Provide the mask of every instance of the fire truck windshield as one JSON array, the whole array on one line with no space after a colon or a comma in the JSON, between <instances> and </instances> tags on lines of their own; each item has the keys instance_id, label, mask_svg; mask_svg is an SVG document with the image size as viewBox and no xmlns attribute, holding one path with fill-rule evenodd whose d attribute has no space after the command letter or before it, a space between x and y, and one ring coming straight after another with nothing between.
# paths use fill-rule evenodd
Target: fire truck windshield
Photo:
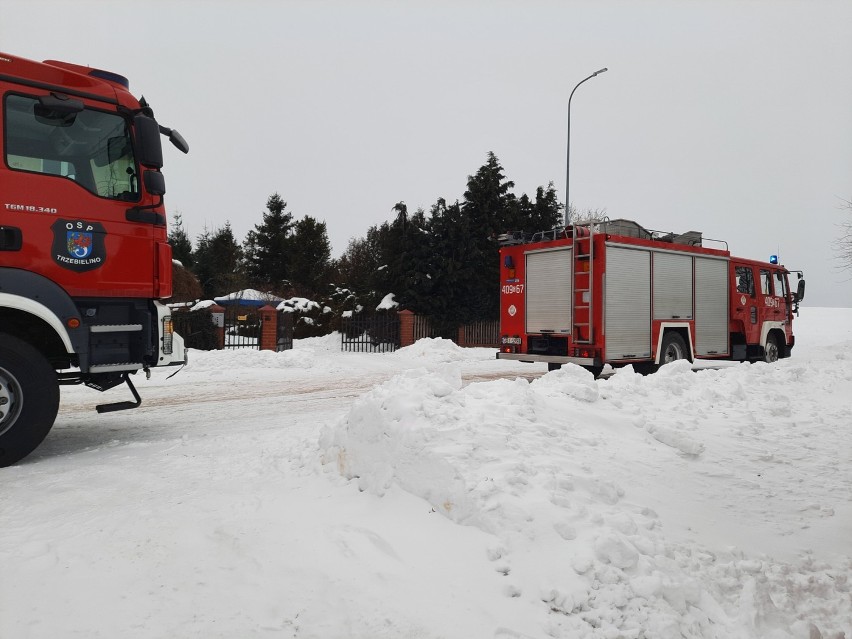
<instances>
[{"instance_id":1,"label":"fire truck windshield","mask_svg":"<svg viewBox=\"0 0 852 639\"><path fill-rule=\"evenodd\" d=\"M45 115L36 98L10 94L5 97L4 113L5 161L11 169L50 175L72 180L100 197L130 201L137 201L140 197L136 166L128 123L121 115L87 108L72 114L58 114L52 118Z\"/></svg>"}]
</instances>

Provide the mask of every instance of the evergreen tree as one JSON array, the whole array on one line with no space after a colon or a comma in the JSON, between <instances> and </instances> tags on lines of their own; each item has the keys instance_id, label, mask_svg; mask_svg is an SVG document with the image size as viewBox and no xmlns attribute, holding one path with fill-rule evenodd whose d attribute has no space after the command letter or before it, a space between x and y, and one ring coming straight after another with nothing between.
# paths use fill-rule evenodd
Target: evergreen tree
<instances>
[{"instance_id":1,"label":"evergreen tree","mask_svg":"<svg viewBox=\"0 0 852 639\"><path fill-rule=\"evenodd\" d=\"M244 244L246 269L248 275L258 288L279 290L290 285L291 276L289 258L291 247L291 237L293 225L292 214L286 211L287 204L278 193L274 193L267 199L267 211L263 215L263 221L248 233Z\"/></svg>"},{"instance_id":2,"label":"evergreen tree","mask_svg":"<svg viewBox=\"0 0 852 639\"><path fill-rule=\"evenodd\" d=\"M225 225L212 233L206 228L198 238L197 243L195 268L205 296L209 298L228 294L245 288L247 284L243 269L243 254L240 245L236 242L229 221Z\"/></svg>"},{"instance_id":3,"label":"evergreen tree","mask_svg":"<svg viewBox=\"0 0 852 639\"><path fill-rule=\"evenodd\" d=\"M499 258L497 236L508 231L533 232L552 229L562 223L561 208L553 184L537 188L534 201L524 194L517 198L512 192L514 185L503 173L503 169L494 153L489 153L485 164L473 175L469 176L463 201L449 204L441 197L427 214L421 209L411 216L404 202L398 202L393 208L395 215L391 221L370 228L365 238L352 240L343 256L336 264L342 286L355 293L366 308L390 291L404 308L431 317L434 326L442 336L454 336L458 325L472 321L497 317L499 310Z\"/></svg>"},{"instance_id":4,"label":"evergreen tree","mask_svg":"<svg viewBox=\"0 0 852 639\"><path fill-rule=\"evenodd\" d=\"M351 239L346 250L338 262L338 268L340 275L339 282L341 287L354 291L359 302L366 306L376 297L375 286L378 269L381 265L378 245L379 227L373 226L368 229L366 237Z\"/></svg>"},{"instance_id":5,"label":"evergreen tree","mask_svg":"<svg viewBox=\"0 0 852 639\"><path fill-rule=\"evenodd\" d=\"M193 248L187 233L183 226L181 213L176 213L174 217L168 237L168 243L171 245L173 258L177 260L187 269L192 269L194 263Z\"/></svg>"},{"instance_id":6,"label":"evergreen tree","mask_svg":"<svg viewBox=\"0 0 852 639\"><path fill-rule=\"evenodd\" d=\"M452 337L457 326L471 319L471 298L476 294L477 284L471 273L467 260L471 237L470 221L464 214L458 201L448 206L442 197L432 208L429 226L430 250L433 256L430 272L430 283L433 294L424 313L431 316L434 330L443 337Z\"/></svg>"},{"instance_id":7,"label":"evergreen tree","mask_svg":"<svg viewBox=\"0 0 852 639\"><path fill-rule=\"evenodd\" d=\"M461 268L463 281L473 283L470 296L465 299L465 307L460 309L462 321L496 318L499 312L499 271L497 237L500 233L506 232L512 224L518 221L519 203L510 190L515 185L503 176L503 169L494 153L490 151L486 164L481 167L474 176L469 177L462 210L470 235L466 238L459 238L465 244L465 261Z\"/></svg>"},{"instance_id":8,"label":"evergreen tree","mask_svg":"<svg viewBox=\"0 0 852 639\"><path fill-rule=\"evenodd\" d=\"M536 199L531 211L527 216L528 221L526 225L520 229L525 231L532 232L551 229L562 225L564 220L563 213L564 207L559 203L556 191L551 181L546 189L540 185L536 191Z\"/></svg>"},{"instance_id":9,"label":"evergreen tree","mask_svg":"<svg viewBox=\"0 0 852 639\"><path fill-rule=\"evenodd\" d=\"M306 216L293 225L293 234L289 241L290 249L289 257L290 279L294 287L302 288L302 293L311 296L326 295L330 272L331 248L327 233L327 227L325 222L318 222L314 217Z\"/></svg>"},{"instance_id":10,"label":"evergreen tree","mask_svg":"<svg viewBox=\"0 0 852 639\"><path fill-rule=\"evenodd\" d=\"M403 307L418 313L425 313L432 303L434 296L434 279L436 272L436 264L432 247L433 243L429 222L423 209L419 209L407 219L407 225L403 240L403 249L404 261L401 265L403 276L400 283L401 287L398 294L400 303Z\"/></svg>"}]
</instances>

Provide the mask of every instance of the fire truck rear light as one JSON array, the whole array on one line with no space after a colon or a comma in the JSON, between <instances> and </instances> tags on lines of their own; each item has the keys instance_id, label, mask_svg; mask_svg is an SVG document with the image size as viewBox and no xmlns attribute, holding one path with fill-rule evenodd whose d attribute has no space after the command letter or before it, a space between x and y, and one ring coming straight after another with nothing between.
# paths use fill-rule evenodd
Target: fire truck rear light
<instances>
[{"instance_id":1,"label":"fire truck rear light","mask_svg":"<svg viewBox=\"0 0 852 639\"><path fill-rule=\"evenodd\" d=\"M167 316L163 318L162 345L162 350L164 354L168 355L172 354L173 348L173 324L171 316Z\"/></svg>"}]
</instances>

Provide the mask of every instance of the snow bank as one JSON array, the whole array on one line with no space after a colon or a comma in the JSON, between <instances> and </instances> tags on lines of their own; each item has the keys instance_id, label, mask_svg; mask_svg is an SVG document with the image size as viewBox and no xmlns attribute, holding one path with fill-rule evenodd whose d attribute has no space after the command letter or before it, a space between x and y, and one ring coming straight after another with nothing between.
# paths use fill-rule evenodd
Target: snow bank
<instances>
[{"instance_id":1,"label":"snow bank","mask_svg":"<svg viewBox=\"0 0 852 639\"><path fill-rule=\"evenodd\" d=\"M463 385L457 368L411 371L384 383L357 400L343 420L324 431L319 441L326 466L357 482L360 489L380 496L396 486L424 499L450 520L495 535L490 555L495 570L506 576L505 597L540 604L540 632L552 637L827 637L851 628L849 540L833 540L838 555L832 562L818 561L806 550L787 560L740 549L738 533L681 534L673 530L681 510L691 522L701 521L703 513L751 524L752 543L761 546L764 534L783 537L817 525L826 504L852 492L848 468L849 432L819 433L826 441L811 455L799 455L801 445L816 445L812 436L828 412L845 424L852 423L852 405L834 393L852 391L852 346L844 345L830 366L795 360L694 372L686 361L665 367L658 374L644 378L627 366L608 380L596 380L580 367L566 366L530 383L521 378ZM435 340L405 355L452 361L453 349ZM771 513L773 498L778 505L799 502L804 509L791 518L759 522ZM653 492L664 494L668 505L653 501ZM774 474L772 483L760 484L763 474ZM799 387L809 391L791 398ZM706 506L716 500L721 510Z\"/></svg>"}]
</instances>

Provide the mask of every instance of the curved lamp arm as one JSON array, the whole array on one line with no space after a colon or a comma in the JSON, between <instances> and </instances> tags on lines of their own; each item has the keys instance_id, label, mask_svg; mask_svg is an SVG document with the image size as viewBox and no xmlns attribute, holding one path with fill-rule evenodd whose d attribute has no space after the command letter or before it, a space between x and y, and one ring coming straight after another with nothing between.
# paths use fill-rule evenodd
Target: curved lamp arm
<instances>
[{"instance_id":1,"label":"curved lamp arm","mask_svg":"<svg viewBox=\"0 0 852 639\"><path fill-rule=\"evenodd\" d=\"M566 190L565 213L564 218L565 226L569 225L570 207L569 191L570 173L570 117L571 101L577 88L585 82L608 70L608 68L602 68L580 81L573 89L569 97L568 108L567 135L566 170Z\"/></svg>"}]
</instances>

